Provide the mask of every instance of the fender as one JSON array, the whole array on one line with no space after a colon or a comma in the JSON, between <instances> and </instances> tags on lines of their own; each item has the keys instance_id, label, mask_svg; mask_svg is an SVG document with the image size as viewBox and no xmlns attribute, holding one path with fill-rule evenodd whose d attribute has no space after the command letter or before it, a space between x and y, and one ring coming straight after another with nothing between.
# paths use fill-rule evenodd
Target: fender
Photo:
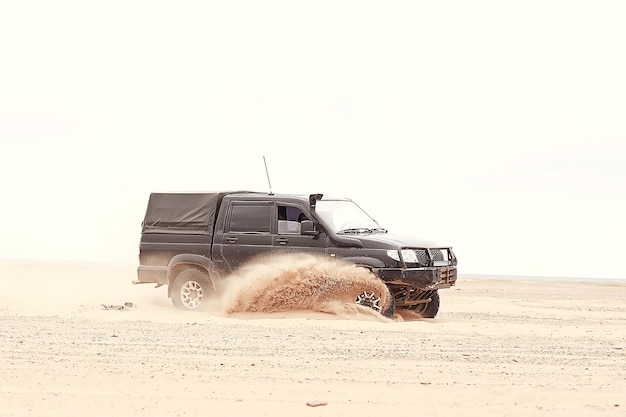
<instances>
[{"instance_id":1,"label":"fender","mask_svg":"<svg viewBox=\"0 0 626 417\"><path fill-rule=\"evenodd\" d=\"M347 247L362 248L363 246L362 242L358 239L353 237L337 236L339 235L329 233L328 236L333 243L339 247Z\"/></svg>"},{"instance_id":2,"label":"fender","mask_svg":"<svg viewBox=\"0 0 626 417\"><path fill-rule=\"evenodd\" d=\"M345 257L339 259L353 263L358 266L365 267L372 269L377 268L383 268L386 266L384 262L379 259L365 256L358 257Z\"/></svg>"},{"instance_id":3,"label":"fender","mask_svg":"<svg viewBox=\"0 0 626 417\"><path fill-rule=\"evenodd\" d=\"M168 264L167 285L168 283L168 296L172 297L170 293L172 283L181 268L177 268L178 266L185 265L195 265L206 271L208 275L214 290L216 290L215 279L215 269L213 261L206 257L206 256L194 254L178 254L173 257Z\"/></svg>"}]
</instances>

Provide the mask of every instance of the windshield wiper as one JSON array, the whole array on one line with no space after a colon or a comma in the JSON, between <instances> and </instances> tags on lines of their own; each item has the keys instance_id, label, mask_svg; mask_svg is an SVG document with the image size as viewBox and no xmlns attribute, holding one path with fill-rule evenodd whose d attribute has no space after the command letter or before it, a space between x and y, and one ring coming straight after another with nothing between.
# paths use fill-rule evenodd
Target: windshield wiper
<instances>
[{"instance_id":1,"label":"windshield wiper","mask_svg":"<svg viewBox=\"0 0 626 417\"><path fill-rule=\"evenodd\" d=\"M337 232L337 233L344 234L350 234L371 233L387 233L387 229L381 228L366 228L362 227L364 228L354 228L344 229Z\"/></svg>"},{"instance_id":2,"label":"windshield wiper","mask_svg":"<svg viewBox=\"0 0 626 417\"><path fill-rule=\"evenodd\" d=\"M365 228L351 228L347 229L344 229L337 232L339 234L352 234L367 233L371 233L371 230L373 229Z\"/></svg>"}]
</instances>

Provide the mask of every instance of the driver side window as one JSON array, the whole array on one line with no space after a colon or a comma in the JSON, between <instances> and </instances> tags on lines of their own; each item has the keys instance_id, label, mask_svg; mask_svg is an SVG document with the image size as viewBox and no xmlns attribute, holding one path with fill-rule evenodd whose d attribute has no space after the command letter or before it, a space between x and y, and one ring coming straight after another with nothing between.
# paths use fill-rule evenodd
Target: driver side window
<instances>
[{"instance_id":1,"label":"driver side window","mask_svg":"<svg viewBox=\"0 0 626 417\"><path fill-rule=\"evenodd\" d=\"M300 234L300 228L302 220L308 220L307 216L303 213L301 209L295 206L283 205L277 205L278 213L278 234Z\"/></svg>"}]
</instances>

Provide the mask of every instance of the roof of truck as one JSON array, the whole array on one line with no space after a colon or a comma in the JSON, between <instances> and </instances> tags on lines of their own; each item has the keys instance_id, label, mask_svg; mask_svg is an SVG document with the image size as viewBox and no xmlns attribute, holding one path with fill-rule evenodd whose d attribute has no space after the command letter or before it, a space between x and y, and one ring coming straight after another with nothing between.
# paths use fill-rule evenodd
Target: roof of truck
<instances>
[{"instance_id":1,"label":"roof of truck","mask_svg":"<svg viewBox=\"0 0 626 417\"><path fill-rule=\"evenodd\" d=\"M142 227L142 233L166 233L213 234L213 225L223 197L227 195L244 198L265 196L271 199L279 199L283 198L294 199L308 202L310 195L288 194L276 194L248 191L215 191L211 192L193 192L151 193ZM326 199L339 199L326 197Z\"/></svg>"}]
</instances>

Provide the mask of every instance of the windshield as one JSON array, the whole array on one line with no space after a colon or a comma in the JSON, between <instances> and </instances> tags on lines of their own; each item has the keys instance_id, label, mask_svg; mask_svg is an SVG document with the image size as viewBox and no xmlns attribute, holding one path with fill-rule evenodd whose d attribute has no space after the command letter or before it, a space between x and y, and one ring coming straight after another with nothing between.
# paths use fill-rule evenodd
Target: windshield
<instances>
[{"instance_id":1,"label":"windshield","mask_svg":"<svg viewBox=\"0 0 626 417\"><path fill-rule=\"evenodd\" d=\"M358 233L387 232L382 228L366 213L356 204L352 201L338 200L319 200L316 205L315 210L325 226L335 233Z\"/></svg>"}]
</instances>

